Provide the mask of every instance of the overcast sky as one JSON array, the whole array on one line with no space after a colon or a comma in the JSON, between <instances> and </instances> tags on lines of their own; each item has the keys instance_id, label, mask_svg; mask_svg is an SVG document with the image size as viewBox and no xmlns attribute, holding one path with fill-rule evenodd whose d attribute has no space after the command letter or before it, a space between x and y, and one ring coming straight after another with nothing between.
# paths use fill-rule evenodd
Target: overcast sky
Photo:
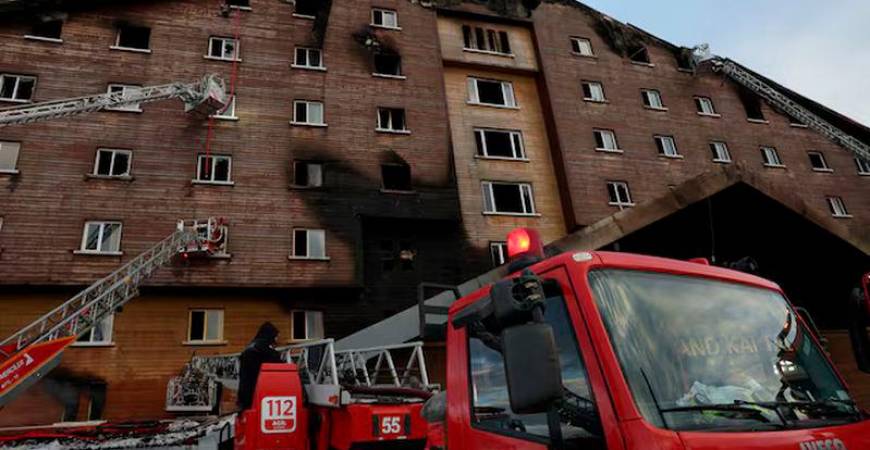
<instances>
[{"instance_id":1,"label":"overcast sky","mask_svg":"<svg viewBox=\"0 0 870 450\"><path fill-rule=\"evenodd\" d=\"M587 4L621 21L631 23L675 44L691 47L700 43L709 43L712 53L729 57L794 90L870 127L870 0L581 0Z\"/></svg>"}]
</instances>

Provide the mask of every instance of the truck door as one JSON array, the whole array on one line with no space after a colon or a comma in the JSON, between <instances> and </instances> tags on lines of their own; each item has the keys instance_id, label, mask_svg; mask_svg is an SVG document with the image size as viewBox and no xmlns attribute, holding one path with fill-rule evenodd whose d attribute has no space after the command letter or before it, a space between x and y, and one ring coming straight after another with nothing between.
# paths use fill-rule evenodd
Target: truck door
<instances>
[{"instance_id":1,"label":"truck door","mask_svg":"<svg viewBox=\"0 0 870 450\"><path fill-rule=\"evenodd\" d=\"M461 356L450 360L457 365L448 368L448 404L449 411L448 448L459 448L497 450L519 449L528 450L551 449L546 414L520 415L511 411L499 338L487 333L480 323L462 329L449 331L458 339L449 340L450 352ZM617 435L612 409L591 348L566 271L563 266L541 275L545 282L546 304L545 319L553 327L561 363L565 398L559 408L565 450L613 450L622 448L621 440ZM467 392L459 392L451 386L468 386ZM595 383L590 383L589 372L598 374Z\"/></svg>"}]
</instances>

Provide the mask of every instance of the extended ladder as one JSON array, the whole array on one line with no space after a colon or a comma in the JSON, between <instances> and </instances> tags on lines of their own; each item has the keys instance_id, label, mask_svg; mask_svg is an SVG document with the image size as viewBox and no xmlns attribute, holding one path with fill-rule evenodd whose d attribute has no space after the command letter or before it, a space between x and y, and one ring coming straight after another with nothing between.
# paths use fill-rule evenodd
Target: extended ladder
<instances>
[{"instance_id":1,"label":"extended ladder","mask_svg":"<svg viewBox=\"0 0 870 450\"><path fill-rule=\"evenodd\" d=\"M224 109L228 102L223 80L216 75L211 74L203 77L200 81L192 83L182 83L178 82L162 85L137 88L126 88L120 91L81 97L14 106L0 109L0 126L12 125L59 118L111 108L116 108L167 99L180 98L185 104L185 112L195 111L204 117Z\"/></svg>"},{"instance_id":2,"label":"extended ladder","mask_svg":"<svg viewBox=\"0 0 870 450\"><path fill-rule=\"evenodd\" d=\"M712 59L713 69L724 74L736 82L749 89L757 94L785 113L802 123L826 136L854 153L856 157L870 162L870 146L855 138L841 130L794 101L750 72L744 69L738 63L726 58L717 57Z\"/></svg>"},{"instance_id":3,"label":"extended ladder","mask_svg":"<svg viewBox=\"0 0 870 450\"><path fill-rule=\"evenodd\" d=\"M0 407L9 402L12 397L36 381L47 370L42 366L58 364L61 351L79 336L91 330L102 320L112 314L119 308L138 295L140 284L162 266L167 263L177 254L194 251L206 253L214 251L216 243L223 239L222 231L223 219L210 219L206 221L179 221L176 231L117 270L93 284L59 306L0 342ZM198 225L203 223L214 224L205 229L214 231L204 233Z\"/></svg>"}]
</instances>

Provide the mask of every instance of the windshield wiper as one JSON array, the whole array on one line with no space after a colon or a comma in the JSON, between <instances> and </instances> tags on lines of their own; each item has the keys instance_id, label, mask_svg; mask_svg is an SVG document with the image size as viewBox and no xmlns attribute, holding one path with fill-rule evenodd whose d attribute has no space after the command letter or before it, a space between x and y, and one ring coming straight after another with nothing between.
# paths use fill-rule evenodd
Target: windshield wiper
<instances>
[{"instance_id":1,"label":"windshield wiper","mask_svg":"<svg viewBox=\"0 0 870 450\"><path fill-rule=\"evenodd\" d=\"M752 418L778 428L783 429L788 427L789 423L780 411L775 407L758 404L751 402L737 402L728 404L702 404L660 409L660 413L687 412L720 411L742 413ZM757 408L758 407L773 411L781 422L781 424L774 423Z\"/></svg>"},{"instance_id":2,"label":"windshield wiper","mask_svg":"<svg viewBox=\"0 0 870 450\"><path fill-rule=\"evenodd\" d=\"M819 411L823 414L833 414L842 417L852 417L857 419L861 419L861 414L857 407L855 402L851 400L831 399L826 400L810 401L785 401L763 402L748 402L737 400L736 404L750 405L768 408L772 410L777 410L781 407L786 407L794 409ZM847 410L843 410L838 406L845 405L850 408Z\"/></svg>"}]
</instances>

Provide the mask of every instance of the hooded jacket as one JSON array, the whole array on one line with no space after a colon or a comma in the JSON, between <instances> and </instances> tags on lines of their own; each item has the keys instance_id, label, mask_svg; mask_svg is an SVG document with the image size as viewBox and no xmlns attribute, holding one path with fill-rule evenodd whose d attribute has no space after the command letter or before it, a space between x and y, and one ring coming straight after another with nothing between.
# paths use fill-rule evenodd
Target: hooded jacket
<instances>
[{"instance_id":1,"label":"hooded jacket","mask_svg":"<svg viewBox=\"0 0 870 450\"><path fill-rule=\"evenodd\" d=\"M251 407L258 376L262 363L279 363L283 362L279 352L272 347L276 341L279 331L271 322L265 322L260 327L255 337L240 355L239 385L237 395L237 404L242 409L247 409Z\"/></svg>"}]
</instances>

